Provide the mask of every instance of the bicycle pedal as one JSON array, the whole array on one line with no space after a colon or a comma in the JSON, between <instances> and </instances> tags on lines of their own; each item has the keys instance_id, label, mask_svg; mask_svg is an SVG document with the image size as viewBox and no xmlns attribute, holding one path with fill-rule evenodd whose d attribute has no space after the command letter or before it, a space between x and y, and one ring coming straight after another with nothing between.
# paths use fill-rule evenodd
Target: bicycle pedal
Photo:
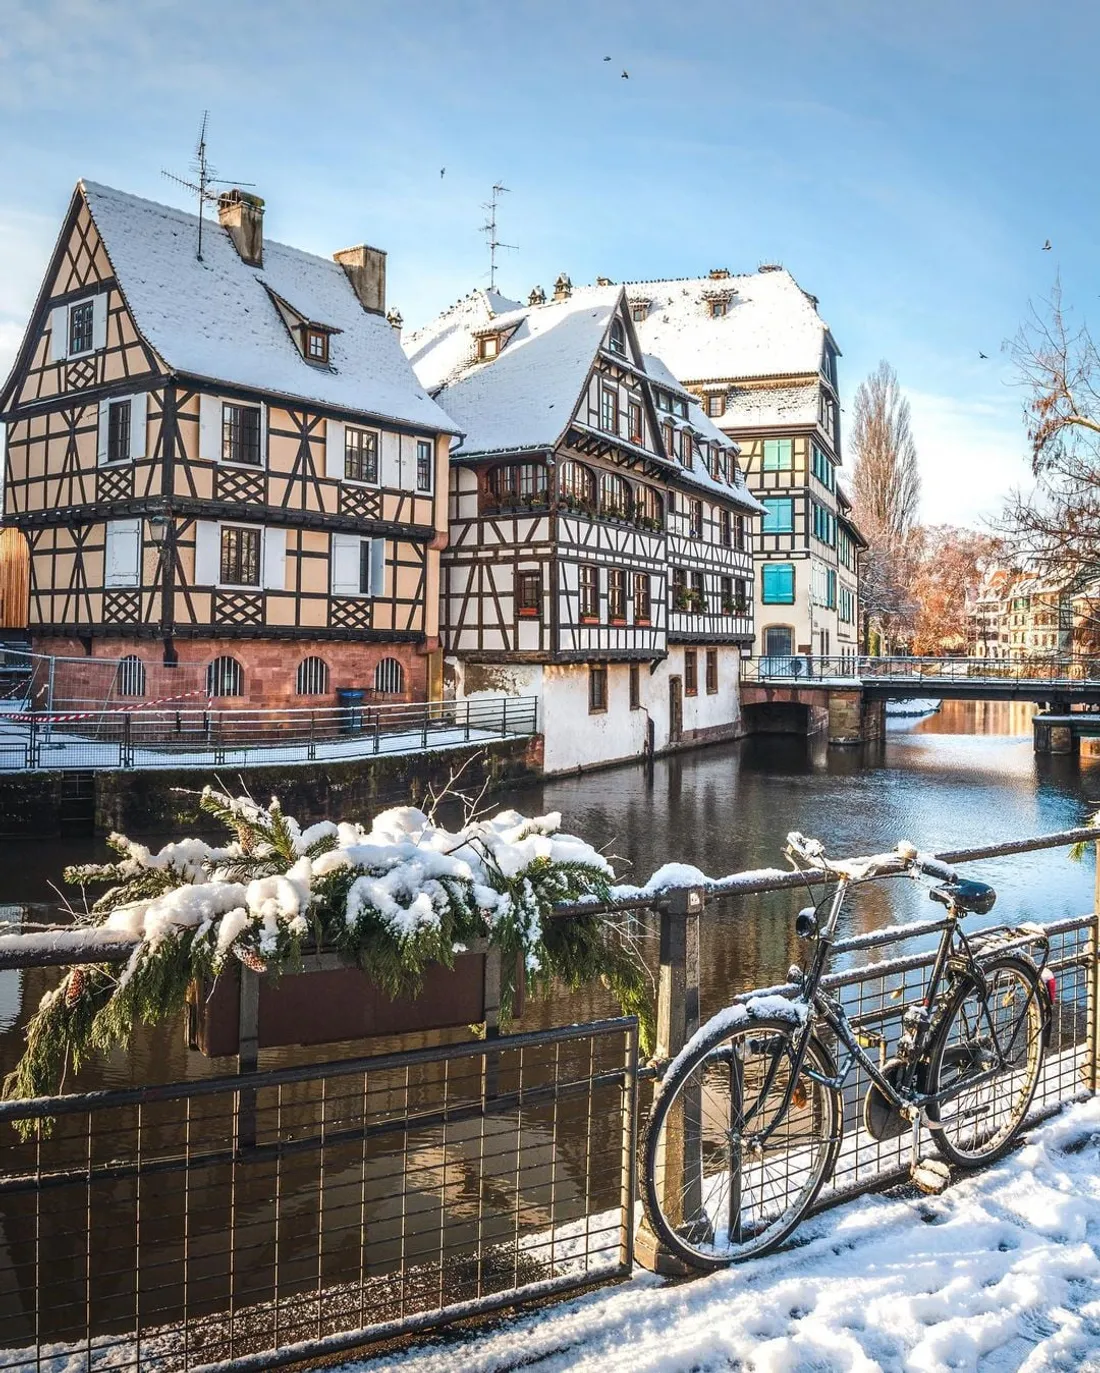
<instances>
[{"instance_id":1,"label":"bicycle pedal","mask_svg":"<svg viewBox=\"0 0 1100 1373\"><path fill-rule=\"evenodd\" d=\"M943 1192L952 1180L950 1170L945 1163L937 1159L922 1159L912 1166L910 1172L911 1180L923 1193L930 1195L937 1195Z\"/></svg>"}]
</instances>

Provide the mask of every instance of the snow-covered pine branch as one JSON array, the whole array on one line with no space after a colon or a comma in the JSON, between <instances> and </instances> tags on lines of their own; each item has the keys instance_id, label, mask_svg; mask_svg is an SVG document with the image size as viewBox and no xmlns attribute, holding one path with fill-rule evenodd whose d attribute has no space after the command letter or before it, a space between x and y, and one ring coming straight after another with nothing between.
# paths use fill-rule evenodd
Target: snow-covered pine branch
<instances>
[{"instance_id":1,"label":"snow-covered pine branch","mask_svg":"<svg viewBox=\"0 0 1100 1373\"><path fill-rule=\"evenodd\" d=\"M106 884L109 889L91 906L91 923L140 941L121 975L105 964L71 968L28 1023L26 1054L3 1084L6 1097L38 1096L58 1090L67 1065L77 1068L93 1052L126 1042L135 1023L161 1021L181 1012L191 980L219 974L236 959L259 972L293 971L306 948L325 947L350 956L389 994L416 993L428 962L451 965L456 952L478 937L502 948L505 1014L516 990L509 980L518 960L529 986L544 986L556 976L572 986L600 977L616 992L623 1007L650 1021L644 966L629 944L597 917L552 922L547 918L556 903L608 899L614 872L605 857L582 839L560 832L560 814L529 818L509 809L449 831L412 806L395 808L376 815L369 830L357 823L324 821L304 829L273 800L267 807L206 788L201 807L227 827L232 838L223 846L189 838L153 851L118 834L110 838L116 861L68 869L66 879L84 888Z\"/></svg>"}]
</instances>

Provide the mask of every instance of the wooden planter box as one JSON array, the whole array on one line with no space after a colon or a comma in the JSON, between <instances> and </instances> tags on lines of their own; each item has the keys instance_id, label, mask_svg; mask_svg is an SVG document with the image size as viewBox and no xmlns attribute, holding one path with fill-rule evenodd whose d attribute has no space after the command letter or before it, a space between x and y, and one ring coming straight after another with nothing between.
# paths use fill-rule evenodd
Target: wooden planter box
<instances>
[{"instance_id":1,"label":"wooden planter box","mask_svg":"<svg viewBox=\"0 0 1100 1373\"><path fill-rule=\"evenodd\" d=\"M455 957L453 969L434 963L426 969L419 996L392 999L354 964L349 965L336 954L317 954L303 958L303 971L275 977L254 973L237 963L210 982L192 983L188 993L187 1044L210 1057L235 1054L253 1060L257 1049L293 1045L319 1045L336 1041L452 1028L485 1022L495 1026L500 1016L500 953L476 947ZM519 982L515 1014L523 1010Z\"/></svg>"}]
</instances>

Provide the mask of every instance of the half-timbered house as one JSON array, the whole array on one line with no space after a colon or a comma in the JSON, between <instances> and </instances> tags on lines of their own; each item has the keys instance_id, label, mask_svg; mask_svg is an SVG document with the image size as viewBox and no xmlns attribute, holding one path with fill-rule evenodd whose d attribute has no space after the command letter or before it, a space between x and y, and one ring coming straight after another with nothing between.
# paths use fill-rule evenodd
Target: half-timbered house
<instances>
[{"instance_id":1,"label":"half-timbered house","mask_svg":"<svg viewBox=\"0 0 1100 1373\"><path fill-rule=\"evenodd\" d=\"M263 239L263 201L235 190L221 197L216 222L201 226L196 216L85 181L76 188L12 373L0 396L8 436L3 519L26 538L29 549L29 628L36 651L126 662L123 694L168 694L174 678L188 678L213 695L255 704L309 704L346 685L405 699L426 698L439 678L439 556L445 539L448 448L455 427L418 383L385 312L385 253L362 245L325 259Z\"/></svg>"},{"instance_id":2,"label":"half-timbered house","mask_svg":"<svg viewBox=\"0 0 1100 1373\"><path fill-rule=\"evenodd\" d=\"M562 277L550 301L536 288L526 306L477 291L405 342L419 377L464 435L452 450L450 536L443 562L443 633L451 685L460 697L489 691L539 696L542 704L546 771L555 772L735 734L740 726L737 681L741 651L753 641L751 519L759 510L738 468L736 449L667 370L640 349L620 287L574 289Z\"/></svg>"},{"instance_id":3,"label":"half-timbered house","mask_svg":"<svg viewBox=\"0 0 1100 1373\"><path fill-rule=\"evenodd\" d=\"M757 652L774 657L808 654L852 658L859 650L858 551L864 544L850 518L850 506L837 486L841 444L836 342L818 312L816 300L783 268L766 266L755 273L735 276L721 269L701 278L630 283L626 288L631 319L644 346L658 353L721 429L740 445L748 486L766 508L755 553Z\"/></svg>"}]
</instances>

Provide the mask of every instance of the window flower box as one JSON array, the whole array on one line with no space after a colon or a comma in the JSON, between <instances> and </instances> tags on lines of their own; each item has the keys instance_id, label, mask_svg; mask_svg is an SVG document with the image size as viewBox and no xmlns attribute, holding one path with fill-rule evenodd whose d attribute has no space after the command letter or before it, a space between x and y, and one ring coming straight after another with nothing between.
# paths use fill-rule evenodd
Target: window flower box
<instances>
[{"instance_id":1,"label":"window flower box","mask_svg":"<svg viewBox=\"0 0 1100 1373\"><path fill-rule=\"evenodd\" d=\"M242 976L257 980L256 1045L258 1049L296 1045L313 1046L346 1040L448 1029L494 1021L499 1010L500 952L483 946L455 956L453 969L436 963L427 966L418 996L391 998L356 965L331 952L304 956L302 972L285 972L279 977L248 972L237 962L212 980L191 982L187 1000L187 1039L189 1047L209 1057L238 1054L242 1046ZM522 1012L523 978L516 979L516 1015Z\"/></svg>"}]
</instances>

